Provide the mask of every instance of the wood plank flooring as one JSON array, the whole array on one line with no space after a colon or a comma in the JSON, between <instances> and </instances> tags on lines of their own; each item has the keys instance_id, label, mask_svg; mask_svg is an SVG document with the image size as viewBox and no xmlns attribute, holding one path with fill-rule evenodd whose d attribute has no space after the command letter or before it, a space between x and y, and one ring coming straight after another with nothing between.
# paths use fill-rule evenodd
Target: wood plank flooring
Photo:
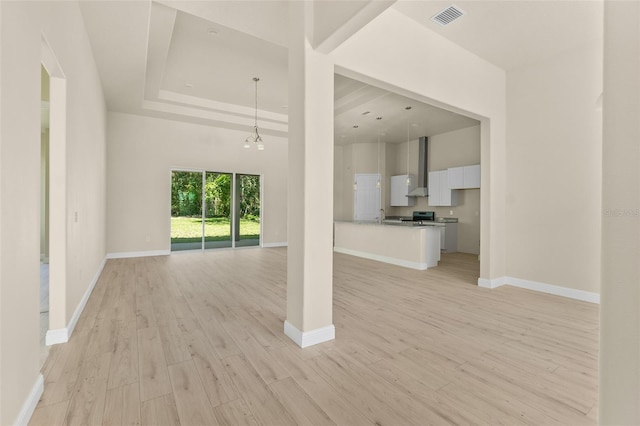
<instances>
[{"instance_id":1,"label":"wood plank flooring","mask_svg":"<svg viewBox=\"0 0 640 426\"><path fill-rule=\"evenodd\" d=\"M340 254L334 256L334 320L337 340L301 350L284 335L286 280L286 248L186 253L162 257L109 260L69 342L52 348L43 369L46 389L30 423L34 425L78 424L85 425L319 425L532 424L591 425L596 424L598 323L598 306L507 286L491 290L476 287L479 266L476 255L446 254L437 268L417 271Z\"/></svg>"}]
</instances>

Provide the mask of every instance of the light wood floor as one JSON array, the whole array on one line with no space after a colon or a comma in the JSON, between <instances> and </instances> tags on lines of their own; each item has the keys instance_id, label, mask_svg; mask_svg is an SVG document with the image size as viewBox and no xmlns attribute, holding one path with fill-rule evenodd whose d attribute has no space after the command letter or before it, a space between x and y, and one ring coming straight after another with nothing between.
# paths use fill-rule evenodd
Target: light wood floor
<instances>
[{"instance_id":1,"label":"light wood floor","mask_svg":"<svg viewBox=\"0 0 640 426\"><path fill-rule=\"evenodd\" d=\"M445 254L439 267L426 271L416 271L345 255L335 254L334 305L335 341L300 350L284 334L286 249L248 249L109 261L68 344L54 346L44 367L45 391L30 424L71 424L94 425L163 424L202 425L229 424L304 425L547 424L596 424L598 306L510 287L487 290L475 286L478 269L477 255Z\"/></svg>"}]
</instances>

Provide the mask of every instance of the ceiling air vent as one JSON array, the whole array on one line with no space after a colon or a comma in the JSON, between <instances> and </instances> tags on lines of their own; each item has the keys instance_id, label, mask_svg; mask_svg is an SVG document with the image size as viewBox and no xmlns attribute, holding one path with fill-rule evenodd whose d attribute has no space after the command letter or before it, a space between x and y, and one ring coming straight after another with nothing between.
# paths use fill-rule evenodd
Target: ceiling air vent
<instances>
[{"instance_id":1,"label":"ceiling air vent","mask_svg":"<svg viewBox=\"0 0 640 426\"><path fill-rule=\"evenodd\" d=\"M456 6L455 5L451 5L437 14L431 17L431 20L438 23L443 26L447 25L464 15L464 11L463 11Z\"/></svg>"}]
</instances>

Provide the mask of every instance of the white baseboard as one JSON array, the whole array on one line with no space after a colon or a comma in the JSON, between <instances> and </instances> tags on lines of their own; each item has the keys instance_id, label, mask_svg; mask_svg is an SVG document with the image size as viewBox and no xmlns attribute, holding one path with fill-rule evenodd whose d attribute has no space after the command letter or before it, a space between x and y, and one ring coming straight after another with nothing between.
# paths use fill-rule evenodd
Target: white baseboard
<instances>
[{"instance_id":1,"label":"white baseboard","mask_svg":"<svg viewBox=\"0 0 640 426\"><path fill-rule=\"evenodd\" d=\"M170 255L172 251L168 250L156 250L154 251L148 251L126 252L122 252L108 253L106 257L108 259L133 258L138 257L163 256Z\"/></svg>"},{"instance_id":2,"label":"white baseboard","mask_svg":"<svg viewBox=\"0 0 640 426\"><path fill-rule=\"evenodd\" d=\"M556 295L573 299L598 304L600 303L600 295L596 293L590 292L564 287L512 277L499 277L501 278L489 279L478 278L478 286L492 289L504 285L508 285L520 288L527 289L544 293Z\"/></svg>"},{"instance_id":3,"label":"white baseboard","mask_svg":"<svg viewBox=\"0 0 640 426\"><path fill-rule=\"evenodd\" d=\"M45 344L49 346L56 344L68 342L69 339L72 334L81 314L84 309L93 290L98 281L106 263L107 257L101 263L93 278L79 303L76 308L66 328L62 329L55 329L46 331Z\"/></svg>"},{"instance_id":4,"label":"white baseboard","mask_svg":"<svg viewBox=\"0 0 640 426\"><path fill-rule=\"evenodd\" d=\"M286 247L288 246L288 242L273 242L269 243L263 243L262 246L264 248L284 247Z\"/></svg>"},{"instance_id":5,"label":"white baseboard","mask_svg":"<svg viewBox=\"0 0 640 426\"><path fill-rule=\"evenodd\" d=\"M306 332L302 332L286 320L284 321L284 333L294 341L299 346L303 348L335 339L335 329L334 325L324 327Z\"/></svg>"},{"instance_id":6,"label":"white baseboard","mask_svg":"<svg viewBox=\"0 0 640 426\"><path fill-rule=\"evenodd\" d=\"M67 328L60 329L53 329L47 330L45 338L45 342L46 346L51 346L57 344L64 343L68 342L70 336Z\"/></svg>"},{"instance_id":7,"label":"white baseboard","mask_svg":"<svg viewBox=\"0 0 640 426\"><path fill-rule=\"evenodd\" d=\"M478 286L483 288L487 288L491 289L499 287L506 284L506 277L502 277L498 278L490 279L478 278Z\"/></svg>"},{"instance_id":8,"label":"white baseboard","mask_svg":"<svg viewBox=\"0 0 640 426\"><path fill-rule=\"evenodd\" d=\"M429 267L427 263L412 262L400 259L383 256L339 247L334 247L334 252L345 254L368 259L382 262L404 267L420 270L425 270Z\"/></svg>"},{"instance_id":9,"label":"white baseboard","mask_svg":"<svg viewBox=\"0 0 640 426\"><path fill-rule=\"evenodd\" d=\"M600 303L600 295L596 293L588 292L580 290L527 280L511 277L507 277L508 285L555 295L566 297L577 300L598 304Z\"/></svg>"},{"instance_id":10,"label":"white baseboard","mask_svg":"<svg viewBox=\"0 0 640 426\"><path fill-rule=\"evenodd\" d=\"M42 374L39 374L20 411L16 419L13 424L17 426L26 426L29 422L42 395L44 390L44 379Z\"/></svg>"}]
</instances>

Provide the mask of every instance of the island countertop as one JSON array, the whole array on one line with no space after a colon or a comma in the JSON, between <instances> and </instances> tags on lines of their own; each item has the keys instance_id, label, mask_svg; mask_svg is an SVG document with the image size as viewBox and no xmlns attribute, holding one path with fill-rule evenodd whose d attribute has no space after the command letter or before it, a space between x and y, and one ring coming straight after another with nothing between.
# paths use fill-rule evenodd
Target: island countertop
<instances>
[{"instance_id":1,"label":"island countertop","mask_svg":"<svg viewBox=\"0 0 640 426\"><path fill-rule=\"evenodd\" d=\"M390 226L400 227L417 228L422 228L432 226L437 227L441 227L445 226L445 222L435 222L437 221L430 222L414 223L416 222L408 221L403 222L401 221L390 221L386 220L381 223L377 221L354 221L342 220L340 221L335 221L335 223L348 223L361 225Z\"/></svg>"},{"instance_id":2,"label":"island countertop","mask_svg":"<svg viewBox=\"0 0 640 426\"><path fill-rule=\"evenodd\" d=\"M436 224L422 225L390 223L379 223L375 221L335 221L334 226L335 232L334 251L407 267L422 270L436 266L440 258L440 225Z\"/></svg>"}]
</instances>

